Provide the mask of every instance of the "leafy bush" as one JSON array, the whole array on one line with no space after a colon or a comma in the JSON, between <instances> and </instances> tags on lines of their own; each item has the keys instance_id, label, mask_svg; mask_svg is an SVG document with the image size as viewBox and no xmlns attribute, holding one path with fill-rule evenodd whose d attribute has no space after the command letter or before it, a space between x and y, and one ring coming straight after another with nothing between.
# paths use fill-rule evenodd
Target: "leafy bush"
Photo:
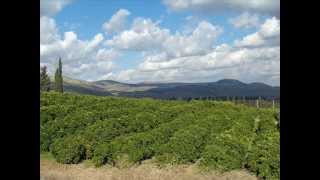
<instances>
[{"instance_id":1,"label":"leafy bush","mask_svg":"<svg viewBox=\"0 0 320 180\"><path fill-rule=\"evenodd\" d=\"M148 159L152 157L153 153L152 149L150 145L155 141L154 137L150 134L146 133L141 133L129 139L128 140L126 148L128 153L129 159L132 162L139 162L143 160Z\"/></svg>"},{"instance_id":2,"label":"leafy bush","mask_svg":"<svg viewBox=\"0 0 320 180\"><path fill-rule=\"evenodd\" d=\"M242 168L245 162L245 158L247 149L247 143L239 138L241 137L233 136L231 135L231 131L227 131L227 132L221 134L216 137L211 144L207 145L202 155L201 164L202 166L220 170L223 171L228 171Z\"/></svg>"},{"instance_id":3,"label":"leafy bush","mask_svg":"<svg viewBox=\"0 0 320 180\"><path fill-rule=\"evenodd\" d=\"M85 149L79 138L70 136L71 137L61 138L63 139L58 139L51 145L50 150L57 161L58 162L68 164L73 164L78 163L83 160L85 159Z\"/></svg>"},{"instance_id":4,"label":"leafy bush","mask_svg":"<svg viewBox=\"0 0 320 180\"><path fill-rule=\"evenodd\" d=\"M249 153L248 160L248 168L258 176L264 179L279 179L280 173L280 153L279 134L278 132L270 131L269 131L262 134L261 135L254 143L254 145L252 149Z\"/></svg>"},{"instance_id":5,"label":"leafy bush","mask_svg":"<svg viewBox=\"0 0 320 180\"><path fill-rule=\"evenodd\" d=\"M110 160L112 154L111 153L111 148L110 144L106 143L98 145L95 149L94 152L94 154L93 159L92 159L96 167L102 166L104 164L108 162L108 160Z\"/></svg>"},{"instance_id":6,"label":"leafy bush","mask_svg":"<svg viewBox=\"0 0 320 180\"><path fill-rule=\"evenodd\" d=\"M193 125L184 129L177 131L167 144L164 145L165 152L163 153L169 153L173 154L175 158L174 159L179 163L195 162L200 156L200 154L206 142L206 138L208 133L208 129L201 127L198 125Z\"/></svg>"},{"instance_id":7,"label":"leafy bush","mask_svg":"<svg viewBox=\"0 0 320 180\"><path fill-rule=\"evenodd\" d=\"M107 163L116 166L123 161L128 164L133 163L139 163L144 160L154 158L161 164L194 163L200 160L200 166L206 169L214 169L224 171L246 168L260 177L266 179L278 179L280 170L279 163L279 130L277 126L275 112L271 109L256 108L225 102L191 100L191 102L156 100L146 98L142 99L115 97L102 97L78 95L67 93L42 92L40 102L40 150L45 152L50 151L59 163L78 163L85 159L91 159L97 167Z\"/></svg>"},{"instance_id":8,"label":"leafy bush","mask_svg":"<svg viewBox=\"0 0 320 180\"><path fill-rule=\"evenodd\" d=\"M201 165L207 168L220 170L223 171L228 171L232 170L239 169L242 167L243 160L240 155L244 155L240 153L235 149L230 148L232 147L227 148L224 146L214 145L210 145L205 148L205 150L203 154L202 153Z\"/></svg>"}]
</instances>

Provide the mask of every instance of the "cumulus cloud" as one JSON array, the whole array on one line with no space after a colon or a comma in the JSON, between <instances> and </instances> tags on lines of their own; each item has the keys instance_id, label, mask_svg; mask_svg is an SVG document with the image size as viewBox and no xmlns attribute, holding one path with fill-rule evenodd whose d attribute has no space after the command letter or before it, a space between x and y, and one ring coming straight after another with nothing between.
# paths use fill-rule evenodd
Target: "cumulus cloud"
<instances>
[{"instance_id":1,"label":"cumulus cloud","mask_svg":"<svg viewBox=\"0 0 320 180\"><path fill-rule=\"evenodd\" d=\"M104 48L100 49L97 51L96 58L99 61L111 61L119 57L120 55L120 54L117 50L113 49L109 49Z\"/></svg>"},{"instance_id":2,"label":"cumulus cloud","mask_svg":"<svg viewBox=\"0 0 320 180\"><path fill-rule=\"evenodd\" d=\"M130 14L130 12L128 10L124 9L120 9L113 15L109 21L104 23L103 25L103 29L109 34L115 33L124 30L126 24L127 18Z\"/></svg>"},{"instance_id":3,"label":"cumulus cloud","mask_svg":"<svg viewBox=\"0 0 320 180\"><path fill-rule=\"evenodd\" d=\"M151 62L147 61L142 64L136 69L131 69L122 71L118 74L108 77L120 81L134 82L149 81L176 82L178 81L185 82L201 82L216 81L225 78L232 78L247 82L255 82L257 81L264 82L275 85L279 85L279 74L280 70L279 49L264 48L266 49L260 49L256 51L252 49L241 51L240 50L231 52L226 51L221 53L220 56L225 57L224 59L219 59L211 54L204 56L186 57L174 59L167 62ZM271 52L274 54L267 54ZM231 60L226 58L232 58Z\"/></svg>"},{"instance_id":4,"label":"cumulus cloud","mask_svg":"<svg viewBox=\"0 0 320 180\"><path fill-rule=\"evenodd\" d=\"M243 11L251 11L265 13L273 14L278 16L280 11L280 1L278 0L163 0L163 3L170 9L176 11L188 10L203 11L208 11L213 12L226 10Z\"/></svg>"},{"instance_id":5,"label":"cumulus cloud","mask_svg":"<svg viewBox=\"0 0 320 180\"><path fill-rule=\"evenodd\" d=\"M67 76L85 80L94 80L111 72L114 67L113 60L117 58L120 54L114 49L107 49L102 46L102 42L104 41L104 37L101 33L97 34L90 40L80 40L75 32L70 31L64 33L62 37L60 35L56 26L55 20L51 18L45 16L40 18L40 65L46 65L51 75L56 67L57 60L60 56L63 62L64 74Z\"/></svg>"},{"instance_id":6,"label":"cumulus cloud","mask_svg":"<svg viewBox=\"0 0 320 180\"><path fill-rule=\"evenodd\" d=\"M76 33L72 31L61 33L57 27L55 20L51 17L72 1L64 0L43 1L41 7L40 30L40 65L46 65L50 73L54 72L58 57L62 57L63 62L64 74L70 77L86 80L93 80L110 79L128 82L155 81L178 82L176 81L195 82L214 81L225 78L233 78L248 82L259 81L279 86L280 72L280 20L276 17L269 18L260 24L258 15L254 14L260 12L273 13L278 11L275 1L257 1L251 0L247 1L237 0L216 1L202 0L180 0L176 1L164 0L165 4L172 10L204 10L229 9L243 11L249 11L229 20L236 28L244 28L257 27L257 32L245 36L229 44L214 44L223 31L222 27L210 23L191 16L186 18L189 24L181 31L172 32L168 29L161 27L159 21L155 22L150 19L142 18L135 18L130 27L126 29L126 20L130 12L122 8L110 18L111 19L102 26L106 33L114 35L109 39L105 40L104 36L100 33L87 40L79 39ZM137 51L142 53L141 63L137 66L114 73L115 66L114 60L121 56L121 51Z\"/></svg>"},{"instance_id":7,"label":"cumulus cloud","mask_svg":"<svg viewBox=\"0 0 320 180\"><path fill-rule=\"evenodd\" d=\"M43 16L50 16L54 15L63 9L63 7L64 7L72 2L74 0L40 0L40 15Z\"/></svg>"},{"instance_id":8,"label":"cumulus cloud","mask_svg":"<svg viewBox=\"0 0 320 180\"><path fill-rule=\"evenodd\" d=\"M59 39L60 38L58 34L58 30L55 23L54 19L44 16L43 15L40 19L40 43L45 44L47 44L55 41Z\"/></svg>"},{"instance_id":9,"label":"cumulus cloud","mask_svg":"<svg viewBox=\"0 0 320 180\"><path fill-rule=\"evenodd\" d=\"M239 28L250 28L259 26L259 16L256 14L251 14L247 12L245 12L240 15L236 17L230 19L229 21L234 27Z\"/></svg>"},{"instance_id":10,"label":"cumulus cloud","mask_svg":"<svg viewBox=\"0 0 320 180\"><path fill-rule=\"evenodd\" d=\"M133 23L130 29L123 32L109 40L105 42L108 45L115 48L124 50L145 51L149 52L160 53L164 52L166 56L173 57L177 57L201 54L205 53L212 48L213 44L216 39L222 32L222 28L214 25L206 21L201 21L198 25L192 32L190 35L184 35L179 32L173 34L167 29L159 27L159 24L149 19L140 18L136 18Z\"/></svg>"},{"instance_id":11,"label":"cumulus cloud","mask_svg":"<svg viewBox=\"0 0 320 180\"><path fill-rule=\"evenodd\" d=\"M111 73L115 66L113 62L111 61L99 61L97 62L92 63L67 64L63 66L64 72L64 74L66 74L66 72L69 77L73 77L77 79L85 80L90 81L102 80L101 76L102 78L110 73Z\"/></svg>"},{"instance_id":12,"label":"cumulus cloud","mask_svg":"<svg viewBox=\"0 0 320 180\"><path fill-rule=\"evenodd\" d=\"M251 34L246 36L240 40L235 41L235 46L240 47L249 47L266 46L279 45L280 43L280 20L275 17L274 17L267 19L261 26L258 32Z\"/></svg>"},{"instance_id":13,"label":"cumulus cloud","mask_svg":"<svg viewBox=\"0 0 320 180\"><path fill-rule=\"evenodd\" d=\"M122 81L138 82L143 81L165 81L169 82L180 81L190 82L207 81L214 81L226 78L235 78L247 82L260 81L272 84L277 84L279 79L274 79L274 76L279 74L280 69L280 51L279 47L267 47L255 49L246 48L242 49L231 47L227 45L221 45L212 50L212 52L202 56L192 56L176 58L165 61L154 62L147 59L142 63L141 63L137 69L132 69L123 71L113 78Z\"/></svg>"},{"instance_id":14,"label":"cumulus cloud","mask_svg":"<svg viewBox=\"0 0 320 180\"><path fill-rule=\"evenodd\" d=\"M192 82L207 81L214 81L225 78L232 78L241 80L247 82L254 82L258 81L268 83L274 85L279 85L280 79L280 48L278 40L280 36L280 23L278 19L274 17L268 19L260 26L258 31L243 38L230 45L226 44L222 44L218 46L208 48L206 53L185 54L184 56L168 56L167 48L157 53L151 54L146 53L142 63L137 68L133 69L124 70L116 74L110 74L108 77L116 80L130 82L153 81L165 81L169 82L178 81Z\"/></svg>"}]
</instances>

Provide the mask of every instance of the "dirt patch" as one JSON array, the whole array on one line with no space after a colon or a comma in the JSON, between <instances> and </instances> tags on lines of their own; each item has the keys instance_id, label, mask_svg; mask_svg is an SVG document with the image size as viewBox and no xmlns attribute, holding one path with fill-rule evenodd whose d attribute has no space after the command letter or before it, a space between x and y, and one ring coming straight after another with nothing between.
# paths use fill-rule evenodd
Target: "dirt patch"
<instances>
[{"instance_id":1,"label":"dirt patch","mask_svg":"<svg viewBox=\"0 0 320 180\"><path fill-rule=\"evenodd\" d=\"M51 160L40 160L40 170L41 180L258 180L257 178L251 175L245 171L236 171L230 172L220 175L218 175L212 172L210 173L202 173L194 166L180 166L168 168L161 168L161 169L149 164L141 165L136 167L121 169L106 166L99 168L89 167L84 164L70 165L66 165L57 163Z\"/></svg>"}]
</instances>

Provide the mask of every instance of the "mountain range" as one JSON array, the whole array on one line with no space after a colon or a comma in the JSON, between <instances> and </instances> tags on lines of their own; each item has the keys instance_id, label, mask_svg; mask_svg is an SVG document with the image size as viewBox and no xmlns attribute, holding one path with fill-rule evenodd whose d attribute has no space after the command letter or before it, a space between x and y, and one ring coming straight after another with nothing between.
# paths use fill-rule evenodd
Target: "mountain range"
<instances>
[{"instance_id":1,"label":"mountain range","mask_svg":"<svg viewBox=\"0 0 320 180\"><path fill-rule=\"evenodd\" d=\"M174 98L188 98L211 97L250 97L263 97L267 99L280 98L280 87L272 86L262 83L244 83L240 81L232 79L225 79L214 82L194 83L146 83L129 84L110 80L103 80L91 82L64 77L64 88L66 92L73 92L82 94L86 94L102 96L115 96L138 97L147 97L163 99Z\"/></svg>"}]
</instances>

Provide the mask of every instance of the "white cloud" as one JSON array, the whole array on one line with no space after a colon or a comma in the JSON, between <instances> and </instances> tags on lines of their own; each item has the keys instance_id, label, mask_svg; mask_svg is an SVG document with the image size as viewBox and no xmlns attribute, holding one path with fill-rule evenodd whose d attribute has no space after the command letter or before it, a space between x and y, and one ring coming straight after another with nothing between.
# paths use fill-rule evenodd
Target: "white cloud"
<instances>
[{"instance_id":1,"label":"white cloud","mask_svg":"<svg viewBox=\"0 0 320 180\"><path fill-rule=\"evenodd\" d=\"M240 15L236 17L230 19L229 21L234 27L239 28L250 28L259 26L259 16L256 14L251 14L247 12L245 12Z\"/></svg>"},{"instance_id":2,"label":"white cloud","mask_svg":"<svg viewBox=\"0 0 320 180\"><path fill-rule=\"evenodd\" d=\"M161 29L157 26L158 25L150 20L151 19L136 18L133 23L130 30L127 30L122 32L118 35L114 36L112 39L107 41L107 45L109 45L119 49L129 50L133 50L142 51L152 49L159 49L161 44L166 37L170 34L169 30L165 29Z\"/></svg>"},{"instance_id":3,"label":"white cloud","mask_svg":"<svg viewBox=\"0 0 320 180\"><path fill-rule=\"evenodd\" d=\"M109 21L104 23L103 25L103 29L108 33L110 34L122 31L123 30L124 30L126 24L127 18L130 14L130 12L128 10L124 9L120 9L113 15Z\"/></svg>"},{"instance_id":4,"label":"white cloud","mask_svg":"<svg viewBox=\"0 0 320 180\"><path fill-rule=\"evenodd\" d=\"M277 36L281 35L280 34L280 20L275 17L270 18L272 19L267 19L263 25L261 27L261 31L260 31L262 35L263 36L267 38Z\"/></svg>"},{"instance_id":5,"label":"white cloud","mask_svg":"<svg viewBox=\"0 0 320 180\"><path fill-rule=\"evenodd\" d=\"M227 45L221 45L214 49L209 53L205 55L183 57L154 62L147 59L136 68L122 71L118 74L114 74L111 78L116 80L130 82L153 81L175 82L180 81L185 82L214 81L226 78L232 78L247 82L251 82L260 81L275 85L279 85L280 59L280 47L268 47L251 49L249 48L238 49Z\"/></svg>"},{"instance_id":6,"label":"white cloud","mask_svg":"<svg viewBox=\"0 0 320 180\"><path fill-rule=\"evenodd\" d=\"M215 42L223 31L221 27L212 24L206 21L202 21L191 16L186 19L190 23L184 30L173 32L160 26L160 22L154 22L150 19L136 18L129 29L125 30L125 21L130 12L126 10L119 10L110 20L103 25L105 31L109 34L117 33L109 39L105 40L103 34L98 34L89 40L80 40L75 32L71 31L60 34L54 19L43 15L40 19L40 64L48 66L49 72L54 72L58 57L62 57L63 62L64 74L78 79L89 80L111 79L129 82L154 81L184 81L188 82L213 81L225 78L233 78L248 82L259 81L279 86L280 70L280 20L275 17L268 19L258 28L257 32L248 35L236 41L232 44L222 44L217 46ZM258 1L253 9L254 0L248 0L249 8L239 8L244 1L238 0L238 5L236 9L249 11L236 18L230 20L235 26L247 28L258 25L259 18L252 14L250 10L269 12L266 7L271 5L267 1ZM171 9L178 10L190 9L213 8L214 3L222 7L227 3L233 8L235 1L227 0L226 2L220 1L196 0L179 0L174 2L167 0L166 4L173 3ZM114 60L118 58L122 50L136 51L141 52L143 56L142 61L138 66L115 73L115 67ZM51 12L58 12L57 8L52 8Z\"/></svg>"},{"instance_id":7,"label":"white cloud","mask_svg":"<svg viewBox=\"0 0 320 180\"><path fill-rule=\"evenodd\" d=\"M279 85L280 79L280 46L279 42L280 36L280 21L274 17L267 20L262 24L257 32L244 37L243 39L235 41L232 45L224 44L214 47L204 45L203 47L208 47L205 53L193 53L173 56L169 55L170 50L161 47L159 52L149 53L144 53L143 62L136 68L124 70L116 74L111 74L107 77L120 81L132 82L151 81L183 81L187 82L214 81L225 78L232 78L247 82L263 82L274 85ZM194 37L199 31L199 35L208 33L202 33L201 26L205 27L208 25L199 25L194 31L190 37ZM181 53L189 44L184 42L185 46L176 48ZM174 37L177 35L170 35L176 40L171 42L179 44ZM167 43L170 49L175 49L171 44ZM203 39L197 42L206 41ZM142 49L146 51L147 49Z\"/></svg>"},{"instance_id":8,"label":"white cloud","mask_svg":"<svg viewBox=\"0 0 320 180\"><path fill-rule=\"evenodd\" d=\"M43 16L50 16L54 15L63 9L63 7L64 7L72 2L74 0L40 0L40 15Z\"/></svg>"},{"instance_id":9,"label":"white cloud","mask_svg":"<svg viewBox=\"0 0 320 180\"><path fill-rule=\"evenodd\" d=\"M43 15L40 19L40 43L46 44L49 43L53 42L59 39L60 38L58 34L58 30L55 23L54 19L44 16Z\"/></svg>"},{"instance_id":10,"label":"white cloud","mask_svg":"<svg viewBox=\"0 0 320 180\"><path fill-rule=\"evenodd\" d=\"M280 1L278 0L163 0L163 3L170 9L176 11L187 10L204 11L208 11L213 12L226 10L245 11L251 11L265 13L273 14L278 16L280 11Z\"/></svg>"},{"instance_id":11,"label":"white cloud","mask_svg":"<svg viewBox=\"0 0 320 180\"><path fill-rule=\"evenodd\" d=\"M102 47L102 43L104 39L103 34L98 34L94 36L91 40L82 40L78 39L77 34L71 31L64 33L63 37L60 36L57 28L54 19L44 16L40 18L40 64L47 66L51 75L56 67L57 59L61 56L63 64L64 75L80 79L87 80L95 80L100 77L110 73L114 67L113 60L117 58L120 54L114 49L107 49Z\"/></svg>"},{"instance_id":12,"label":"white cloud","mask_svg":"<svg viewBox=\"0 0 320 180\"><path fill-rule=\"evenodd\" d=\"M222 32L222 28L215 26L210 23L205 21L201 21L198 25L192 32L189 36L187 35L183 35L177 31L175 34L171 34L170 30L159 27L158 23L153 23L150 19L136 18L132 24L131 29L124 31L118 35L107 41L106 44L115 48L125 50L144 51L156 53L166 53L167 56L173 57L177 57L201 54L205 53L212 48L213 44L216 39Z\"/></svg>"},{"instance_id":13,"label":"white cloud","mask_svg":"<svg viewBox=\"0 0 320 180\"><path fill-rule=\"evenodd\" d=\"M240 47L252 47L263 46L279 45L280 43L280 20L275 17L274 17L267 19L260 27L259 31L255 33L246 36L240 40L235 41L235 46Z\"/></svg>"},{"instance_id":14,"label":"white cloud","mask_svg":"<svg viewBox=\"0 0 320 180\"><path fill-rule=\"evenodd\" d=\"M69 64L63 65L63 70L65 75L67 72L69 76L78 79L90 81L100 80L102 78L99 78L107 75L112 72L112 71L115 66L111 61L98 61L98 62L91 63L93 62L88 63L74 64Z\"/></svg>"},{"instance_id":15,"label":"white cloud","mask_svg":"<svg viewBox=\"0 0 320 180\"><path fill-rule=\"evenodd\" d=\"M99 49L96 55L96 59L100 61L110 61L115 59L119 57L120 55L120 53L114 49L108 49L102 48L104 49Z\"/></svg>"},{"instance_id":16,"label":"white cloud","mask_svg":"<svg viewBox=\"0 0 320 180\"><path fill-rule=\"evenodd\" d=\"M85 50L88 51L95 50L101 43L104 39L103 35L99 33L100 34L95 35L95 37L91 40L93 41L90 41L87 45Z\"/></svg>"}]
</instances>

